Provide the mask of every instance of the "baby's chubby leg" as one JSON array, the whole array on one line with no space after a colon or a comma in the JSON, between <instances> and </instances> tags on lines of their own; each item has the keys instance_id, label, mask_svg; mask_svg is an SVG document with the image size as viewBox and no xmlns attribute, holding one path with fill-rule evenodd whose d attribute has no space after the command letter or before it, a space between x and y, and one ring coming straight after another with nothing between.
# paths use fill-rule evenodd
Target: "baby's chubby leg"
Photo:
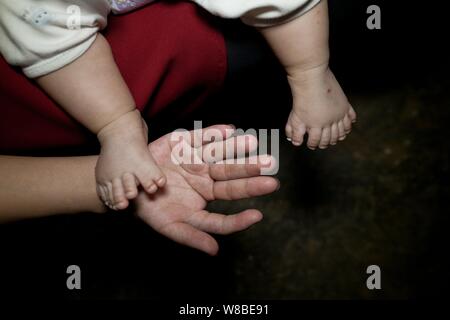
<instances>
[{"instance_id":1,"label":"baby's chubby leg","mask_svg":"<svg viewBox=\"0 0 450 320\"><path fill-rule=\"evenodd\" d=\"M288 138L295 146L299 146L303 143L304 135L308 134L308 147L313 150L318 147L323 149L344 139L351 132L352 123L356 121L356 113L348 101L342 89L328 66L330 53L328 44L329 30L327 0L323 0L303 16L283 24L260 30L272 47L286 69L293 97L293 107L286 126L286 134Z\"/></svg>"},{"instance_id":2,"label":"baby's chubby leg","mask_svg":"<svg viewBox=\"0 0 450 320\"><path fill-rule=\"evenodd\" d=\"M98 137L102 147L99 159L97 163L96 172L98 191L105 203L114 209L125 209L128 205L128 200L133 199L137 196L137 186L139 183L147 193L153 193L157 191L159 187L163 187L166 181L165 177L157 165L150 152L147 145L147 129L139 111L135 109L124 114L100 130Z\"/></svg>"},{"instance_id":3,"label":"baby's chubby leg","mask_svg":"<svg viewBox=\"0 0 450 320\"><path fill-rule=\"evenodd\" d=\"M335 145L338 141L342 141L351 131L352 125L356 120L356 114L338 82L328 66L325 65L305 71L290 75L288 79L290 84L293 97L294 104L286 126L286 134L288 139L292 141L293 145L298 146L302 144L304 134L308 132L308 147L313 150L318 147L324 149L330 145Z\"/></svg>"},{"instance_id":4,"label":"baby's chubby leg","mask_svg":"<svg viewBox=\"0 0 450 320\"><path fill-rule=\"evenodd\" d=\"M150 193L154 192L165 184L165 179L153 160L147 145L146 126L135 106L134 100L114 60L109 44L102 35L98 34L95 41L88 50L79 58L70 64L56 71L37 79L37 83L65 110L86 127L99 137L102 147L101 153L97 167L97 179L99 196L113 209L124 209L128 204L128 200L134 198L137 194L137 185L141 184L146 191Z\"/></svg>"}]
</instances>

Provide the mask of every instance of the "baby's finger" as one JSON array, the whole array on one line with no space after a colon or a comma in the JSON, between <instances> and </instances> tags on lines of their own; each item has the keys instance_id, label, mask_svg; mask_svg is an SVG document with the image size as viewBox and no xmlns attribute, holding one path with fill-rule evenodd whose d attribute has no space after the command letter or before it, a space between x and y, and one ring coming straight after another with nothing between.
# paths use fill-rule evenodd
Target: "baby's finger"
<instances>
[{"instance_id":1,"label":"baby's finger","mask_svg":"<svg viewBox=\"0 0 450 320\"><path fill-rule=\"evenodd\" d=\"M331 139L331 128L329 127L327 127L323 129L321 138L319 146L320 149L325 149L329 146Z\"/></svg>"},{"instance_id":2,"label":"baby's finger","mask_svg":"<svg viewBox=\"0 0 450 320\"><path fill-rule=\"evenodd\" d=\"M315 150L318 146L319 145L322 133L322 129L320 128L311 128L308 133L308 148L312 149L310 150Z\"/></svg>"}]
</instances>

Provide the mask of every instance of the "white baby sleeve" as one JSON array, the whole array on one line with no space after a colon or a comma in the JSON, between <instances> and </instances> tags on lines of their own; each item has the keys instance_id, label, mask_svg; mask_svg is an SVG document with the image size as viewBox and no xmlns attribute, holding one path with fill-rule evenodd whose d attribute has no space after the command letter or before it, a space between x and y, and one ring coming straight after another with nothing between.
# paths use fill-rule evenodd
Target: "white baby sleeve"
<instances>
[{"instance_id":1,"label":"white baby sleeve","mask_svg":"<svg viewBox=\"0 0 450 320\"><path fill-rule=\"evenodd\" d=\"M71 63L84 53L94 41L98 31L106 26L107 18L110 8L107 0L93 0L89 1L79 0L0 0L0 52L9 64L21 67L26 75L31 78L42 76L57 70Z\"/></svg>"},{"instance_id":2,"label":"white baby sleeve","mask_svg":"<svg viewBox=\"0 0 450 320\"><path fill-rule=\"evenodd\" d=\"M318 4L322 0L192 0L213 14L219 16L226 18L241 18L244 23L257 27L266 27L283 23L294 19L304 14Z\"/></svg>"}]
</instances>

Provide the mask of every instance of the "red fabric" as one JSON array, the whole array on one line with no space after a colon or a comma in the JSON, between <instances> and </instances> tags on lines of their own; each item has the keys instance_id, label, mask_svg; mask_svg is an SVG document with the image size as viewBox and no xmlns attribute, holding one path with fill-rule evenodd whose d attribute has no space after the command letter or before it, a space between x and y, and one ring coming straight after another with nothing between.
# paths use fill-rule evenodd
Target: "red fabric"
<instances>
[{"instance_id":1,"label":"red fabric","mask_svg":"<svg viewBox=\"0 0 450 320\"><path fill-rule=\"evenodd\" d=\"M138 107L147 119L152 118L164 108L179 101L185 101L187 110L199 104L210 94L218 89L223 83L226 67L226 54L224 40L220 33L209 24L207 14L193 4L185 2L158 2L129 14L118 16L110 16L109 24L104 33L112 48L117 63L135 98ZM28 79L8 65L0 57L0 150L20 150L74 146L82 146L96 138L69 116Z\"/></svg>"}]
</instances>

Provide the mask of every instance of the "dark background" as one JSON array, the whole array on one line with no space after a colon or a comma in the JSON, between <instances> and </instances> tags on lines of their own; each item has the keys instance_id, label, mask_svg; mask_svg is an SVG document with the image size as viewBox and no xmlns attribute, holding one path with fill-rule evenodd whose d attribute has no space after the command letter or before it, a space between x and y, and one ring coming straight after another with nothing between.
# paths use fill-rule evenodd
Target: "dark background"
<instances>
[{"instance_id":1,"label":"dark background","mask_svg":"<svg viewBox=\"0 0 450 320\"><path fill-rule=\"evenodd\" d=\"M304 147L296 149L282 139L279 176L282 187L277 193L264 197L229 203L217 202L209 206L216 211L233 213L248 207L260 208L266 216L263 222L242 233L227 237L218 237L221 247L219 255L213 258L173 243L157 234L130 214L61 216L14 223L0 226L0 292L8 298L121 299L137 298L212 299L226 298L297 299L356 298L360 299L444 297L450 282L448 268L448 230L449 162L447 126L450 114L448 66L446 11L431 2L392 1L330 0L332 68L358 113L358 123L346 141L326 151L310 151ZM241 128L284 128L291 102L289 90L282 70L258 34L238 21L216 21L228 40L230 69L224 90L201 110L187 118L173 120L171 111L161 117L160 124L152 134L154 138L179 127L191 128L194 120L203 120L203 124L232 123ZM365 285L367 265L380 265L382 273L382 291L368 291ZM82 291L66 290L66 267L72 264L80 265L82 272ZM380 5L382 12L382 30L366 29L366 8L372 4Z\"/></svg>"}]
</instances>

